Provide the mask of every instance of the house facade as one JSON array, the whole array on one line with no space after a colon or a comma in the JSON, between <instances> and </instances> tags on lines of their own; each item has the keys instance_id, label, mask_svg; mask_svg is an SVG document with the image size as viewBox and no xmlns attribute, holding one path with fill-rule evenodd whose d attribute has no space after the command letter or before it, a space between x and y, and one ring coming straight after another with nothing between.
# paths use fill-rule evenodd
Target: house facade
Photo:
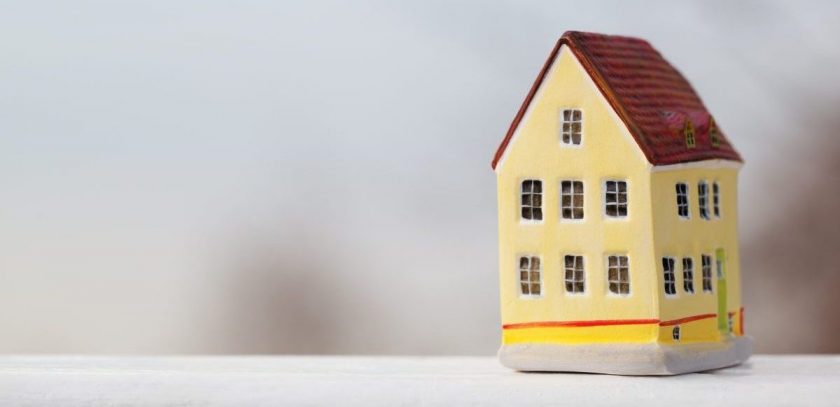
<instances>
[{"instance_id":1,"label":"house facade","mask_svg":"<svg viewBox=\"0 0 840 407\"><path fill-rule=\"evenodd\" d=\"M521 370L561 370L637 374L669 374L735 364L749 356L748 342L737 340L743 336L743 308L740 301L740 276L737 235L737 175L742 161L686 80L646 42L638 39L567 31L557 43L494 157L493 166L497 176L502 337L501 360L504 365Z\"/></svg>"}]
</instances>

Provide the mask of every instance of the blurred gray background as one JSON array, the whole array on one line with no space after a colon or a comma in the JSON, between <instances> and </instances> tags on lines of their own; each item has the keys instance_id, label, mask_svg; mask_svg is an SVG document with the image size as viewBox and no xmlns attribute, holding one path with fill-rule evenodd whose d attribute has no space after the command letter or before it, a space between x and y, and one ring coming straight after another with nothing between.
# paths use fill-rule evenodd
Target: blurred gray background
<instances>
[{"instance_id":1,"label":"blurred gray background","mask_svg":"<svg viewBox=\"0 0 840 407\"><path fill-rule=\"evenodd\" d=\"M747 331L756 337L758 352L840 352L840 162L840 2L559 2L448 2L92 1L54 2L8 0L0 9L0 353L190 353L493 354L499 342L495 181L490 158L555 41L564 30L573 29L639 36L649 40L690 79L747 162L741 174L740 206Z\"/></svg>"}]
</instances>

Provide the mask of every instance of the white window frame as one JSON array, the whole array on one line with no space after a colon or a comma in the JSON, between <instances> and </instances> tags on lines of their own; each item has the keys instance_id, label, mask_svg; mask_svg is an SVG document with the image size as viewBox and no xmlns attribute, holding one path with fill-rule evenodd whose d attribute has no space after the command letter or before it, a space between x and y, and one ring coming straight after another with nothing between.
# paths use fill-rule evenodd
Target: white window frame
<instances>
[{"instance_id":1,"label":"white window frame","mask_svg":"<svg viewBox=\"0 0 840 407\"><path fill-rule=\"evenodd\" d=\"M625 220L629 218L629 196L630 184L627 180L619 179L606 179L602 184L603 214L606 219L617 220ZM619 191L619 184L623 183L625 191L624 193L625 197L625 201L623 205L625 209L625 215L610 215L607 208L611 205L616 205L616 212L618 212L622 205L619 201L621 193ZM607 198L610 193L616 194L616 201L613 203L609 203ZM616 192L609 192L609 183L615 183L616 188Z\"/></svg>"},{"instance_id":2,"label":"white window frame","mask_svg":"<svg viewBox=\"0 0 840 407\"><path fill-rule=\"evenodd\" d=\"M719 219L723 216L721 214L720 195L721 195L720 190L720 185L718 181L714 181L712 184L712 215L715 219Z\"/></svg>"},{"instance_id":3,"label":"white window frame","mask_svg":"<svg viewBox=\"0 0 840 407\"><path fill-rule=\"evenodd\" d=\"M607 294L610 296L625 297L629 297L632 293L629 255L623 254L611 254L606 256L605 267L606 265ZM616 279L610 279L610 269L616 269ZM626 284L627 288L627 293L621 293L621 284ZM610 266L610 258L616 258L616 266ZM626 270L626 278L622 280L622 267ZM611 290L611 284L617 284L617 292ZM625 264L622 266L621 261L623 258Z\"/></svg>"},{"instance_id":4,"label":"white window frame","mask_svg":"<svg viewBox=\"0 0 840 407\"><path fill-rule=\"evenodd\" d=\"M578 148L582 147L584 140L583 121L583 110L579 108L564 108L560 110L559 117L559 139L561 147ZM579 130L579 143L574 143L574 137L576 133L574 130L574 124L578 124ZM579 115L579 119L575 121L574 116L576 111ZM568 143L563 139L568 134L569 138ZM569 120L566 119L566 112L569 112ZM568 123L569 130L564 129Z\"/></svg>"},{"instance_id":5,"label":"white window frame","mask_svg":"<svg viewBox=\"0 0 840 407\"><path fill-rule=\"evenodd\" d=\"M530 254L523 254L518 256L517 257L517 266L516 264L517 273L516 277L517 281L517 290L519 293L519 297L523 299L537 299L542 298L544 294L543 273L542 265L543 265L541 256ZM539 294L533 294L532 287L534 284L534 280L532 280L532 273L534 272L531 268L535 259L536 259L538 263L536 271L537 277L536 284L539 289ZM522 281L522 273L527 272L528 281ZM524 293L522 285L524 283L528 285L528 293ZM527 263L523 269L522 259L527 259Z\"/></svg>"},{"instance_id":6,"label":"white window frame","mask_svg":"<svg viewBox=\"0 0 840 407\"><path fill-rule=\"evenodd\" d=\"M675 269L676 265L675 258L670 256L662 256L663 282L663 291L666 298L671 298L677 296L676 282L676 276ZM669 287L673 292L669 293Z\"/></svg>"},{"instance_id":7,"label":"white window frame","mask_svg":"<svg viewBox=\"0 0 840 407\"><path fill-rule=\"evenodd\" d=\"M702 180L697 183L698 191L698 200L699 218L706 220L710 220L709 201L709 186L708 181Z\"/></svg>"},{"instance_id":8,"label":"white window frame","mask_svg":"<svg viewBox=\"0 0 840 407\"><path fill-rule=\"evenodd\" d=\"M694 281L694 265L692 257L682 257L683 281L683 287L684 291L688 294L695 294Z\"/></svg>"},{"instance_id":9,"label":"white window frame","mask_svg":"<svg viewBox=\"0 0 840 407\"><path fill-rule=\"evenodd\" d=\"M562 256L563 264L563 279L565 292L569 295L585 295L587 292L585 259L584 256L575 254L566 254ZM571 292L569 289L569 284L572 284L573 288L578 282L582 287L582 291L576 291L575 287ZM573 258L572 268L570 268L566 260L569 257ZM580 270L580 279L577 278L578 265ZM569 273L573 274L570 279Z\"/></svg>"},{"instance_id":10,"label":"white window frame","mask_svg":"<svg viewBox=\"0 0 840 407\"><path fill-rule=\"evenodd\" d=\"M690 188L688 183L680 181L675 184L675 188L677 208L678 217L683 220L687 220L691 218L690 201ZM681 194L680 190L680 186L682 186L684 190ZM683 208L685 211L685 215L681 214ZM681 197L684 200L681 203Z\"/></svg>"},{"instance_id":11,"label":"white window frame","mask_svg":"<svg viewBox=\"0 0 840 407\"><path fill-rule=\"evenodd\" d=\"M580 222L584 221L586 217L585 204L585 196L586 186L582 180L568 179L564 179L559 182L560 196L560 220L563 222ZM575 204L574 199L576 195L579 195L581 199L581 205L579 208L581 210L581 218L566 218L564 213L567 209L571 211L573 217L574 215L574 211L578 208ZM566 182L571 183L571 194L564 193L562 184ZM568 207L564 206L564 199L567 195L570 199L571 206ZM581 190L579 194L575 191L575 184L580 183Z\"/></svg>"},{"instance_id":12,"label":"white window frame","mask_svg":"<svg viewBox=\"0 0 840 407\"><path fill-rule=\"evenodd\" d=\"M702 291L705 293L709 293L710 294L714 292L712 273L712 255L701 254Z\"/></svg>"},{"instance_id":13,"label":"white window frame","mask_svg":"<svg viewBox=\"0 0 840 407\"><path fill-rule=\"evenodd\" d=\"M542 179L536 178L527 178L521 180L519 183L519 218L521 223L530 224L538 224L543 222L545 218L544 202L545 192L545 184ZM526 191L525 190L525 182L532 181L531 191L527 193L531 195L531 204L527 205L524 203ZM530 219L525 217L523 213L525 208L530 208L532 216ZM539 195L540 199L540 203L538 206L533 204L533 199L535 195ZM540 219L534 219L533 217L534 209L539 209L540 213ZM540 188L540 192L533 192L534 188L533 182L539 182Z\"/></svg>"}]
</instances>

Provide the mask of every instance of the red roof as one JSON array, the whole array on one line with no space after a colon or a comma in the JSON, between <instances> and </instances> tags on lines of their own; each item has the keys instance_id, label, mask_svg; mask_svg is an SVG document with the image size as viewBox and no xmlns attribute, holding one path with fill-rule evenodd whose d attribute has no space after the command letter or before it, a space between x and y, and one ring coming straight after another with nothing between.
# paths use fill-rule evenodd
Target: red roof
<instances>
[{"instance_id":1,"label":"red roof","mask_svg":"<svg viewBox=\"0 0 840 407\"><path fill-rule=\"evenodd\" d=\"M636 38L569 31L562 35L543 67L498 149L492 163L494 169L503 154L534 96L546 76L562 45L568 46L628 128L649 161L655 165L664 165L711 159L743 161L723 133L716 125L719 142L717 146L713 145L709 132L713 120L711 115L687 80L647 42ZM683 131L687 118L691 121L695 131L695 148L687 147Z\"/></svg>"}]
</instances>

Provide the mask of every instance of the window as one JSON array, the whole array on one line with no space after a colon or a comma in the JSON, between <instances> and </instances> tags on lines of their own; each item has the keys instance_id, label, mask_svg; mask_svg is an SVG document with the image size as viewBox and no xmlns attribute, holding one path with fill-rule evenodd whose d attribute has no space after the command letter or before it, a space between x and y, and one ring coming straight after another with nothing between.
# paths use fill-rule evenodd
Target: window
<instances>
[{"instance_id":1,"label":"window","mask_svg":"<svg viewBox=\"0 0 840 407\"><path fill-rule=\"evenodd\" d=\"M583 256L567 255L565 257L565 288L568 293L583 293L585 290L584 261Z\"/></svg>"},{"instance_id":2,"label":"window","mask_svg":"<svg viewBox=\"0 0 840 407\"><path fill-rule=\"evenodd\" d=\"M522 219L533 220L542 220L543 216L542 209L542 182L538 180L526 180L522 182L521 201L521 213Z\"/></svg>"},{"instance_id":3,"label":"window","mask_svg":"<svg viewBox=\"0 0 840 407\"><path fill-rule=\"evenodd\" d=\"M708 184L704 181L700 181L698 184L698 189L699 207L700 217L704 219L709 219L708 201Z\"/></svg>"},{"instance_id":4,"label":"window","mask_svg":"<svg viewBox=\"0 0 840 407\"><path fill-rule=\"evenodd\" d=\"M519 270L520 294L525 297L537 297L541 296L541 277L540 258L536 256L525 256L520 257Z\"/></svg>"},{"instance_id":5,"label":"window","mask_svg":"<svg viewBox=\"0 0 840 407\"><path fill-rule=\"evenodd\" d=\"M564 109L562 112L562 127L561 136L562 144L569 145L580 145L582 138L582 114L580 109Z\"/></svg>"},{"instance_id":6,"label":"window","mask_svg":"<svg viewBox=\"0 0 840 407\"><path fill-rule=\"evenodd\" d=\"M733 333L734 329L734 322L733 315L732 313L728 313L728 329L729 333Z\"/></svg>"},{"instance_id":7,"label":"window","mask_svg":"<svg viewBox=\"0 0 840 407\"><path fill-rule=\"evenodd\" d=\"M715 122L713 118L710 118L709 129L708 131L711 145L714 149L720 146L720 139L718 130Z\"/></svg>"},{"instance_id":8,"label":"window","mask_svg":"<svg viewBox=\"0 0 840 407\"><path fill-rule=\"evenodd\" d=\"M674 259L669 257L663 257L662 259L664 275L664 287L666 295L676 295L674 265Z\"/></svg>"},{"instance_id":9,"label":"window","mask_svg":"<svg viewBox=\"0 0 840 407\"><path fill-rule=\"evenodd\" d=\"M702 279L703 291L710 293L713 291L712 284L711 256L707 255L701 255L702 271Z\"/></svg>"},{"instance_id":10,"label":"window","mask_svg":"<svg viewBox=\"0 0 840 407\"><path fill-rule=\"evenodd\" d=\"M626 181L606 181L605 205L606 215L610 217L626 217L628 212L627 209L628 205L627 196L627 185Z\"/></svg>"},{"instance_id":11,"label":"window","mask_svg":"<svg viewBox=\"0 0 840 407\"><path fill-rule=\"evenodd\" d=\"M583 183L580 181L561 181L561 210L562 218L567 219L583 219L584 215L584 196Z\"/></svg>"},{"instance_id":12,"label":"window","mask_svg":"<svg viewBox=\"0 0 840 407\"><path fill-rule=\"evenodd\" d=\"M679 325L678 325L674 327L672 331L672 336L674 341L679 341L681 337L681 330Z\"/></svg>"},{"instance_id":13,"label":"window","mask_svg":"<svg viewBox=\"0 0 840 407\"><path fill-rule=\"evenodd\" d=\"M715 181L712 185L712 199L713 213L715 218L720 218L720 191L719 184Z\"/></svg>"},{"instance_id":14,"label":"window","mask_svg":"<svg viewBox=\"0 0 840 407\"><path fill-rule=\"evenodd\" d=\"M685 139L686 147L689 148L695 148L696 144L694 127L692 122L690 120L686 120L684 126L683 130Z\"/></svg>"},{"instance_id":15,"label":"window","mask_svg":"<svg viewBox=\"0 0 840 407\"><path fill-rule=\"evenodd\" d=\"M677 207L679 216L686 219L690 217L689 207L688 188L687 184L683 183L677 183L676 187Z\"/></svg>"},{"instance_id":16,"label":"window","mask_svg":"<svg viewBox=\"0 0 840 407\"><path fill-rule=\"evenodd\" d=\"M608 256L608 277L609 291L612 293L625 295L629 293L629 288L630 284L629 279L629 265L627 256L619 255Z\"/></svg>"},{"instance_id":17,"label":"window","mask_svg":"<svg viewBox=\"0 0 840 407\"><path fill-rule=\"evenodd\" d=\"M693 259L689 257L682 258L683 274L683 279L684 291L687 293L694 293L693 268Z\"/></svg>"}]
</instances>

